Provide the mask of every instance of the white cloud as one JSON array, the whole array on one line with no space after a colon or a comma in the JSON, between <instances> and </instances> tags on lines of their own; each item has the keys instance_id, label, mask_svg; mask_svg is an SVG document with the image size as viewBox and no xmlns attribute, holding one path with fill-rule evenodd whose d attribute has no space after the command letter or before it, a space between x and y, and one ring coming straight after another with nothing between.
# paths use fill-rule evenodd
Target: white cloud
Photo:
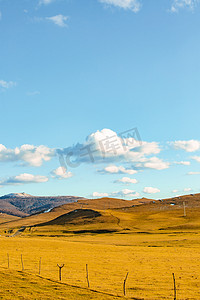
<instances>
[{"instance_id":1,"label":"white cloud","mask_svg":"<svg viewBox=\"0 0 200 300\"><path fill-rule=\"evenodd\" d=\"M130 198L134 198L135 196L135 198L139 197L139 193L138 193L133 190L128 189L124 189L120 191L115 191L111 193L105 193L93 192L92 196L95 197L109 197L122 198L126 197Z\"/></svg>"},{"instance_id":2,"label":"white cloud","mask_svg":"<svg viewBox=\"0 0 200 300\"><path fill-rule=\"evenodd\" d=\"M171 8L171 12L177 12L181 9L187 8L188 9L193 10L195 7L199 2L199 0L173 0L173 2Z\"/></svg>"},{"instance_id":3,"label":"white cloud","mask_svg":"<svg viewBox=\"0 0 200 300\"><path fill-rule=\"evenodd\" d=\"M16 82L10 81L0 80L0 87L5 88L3 89L8 89L14 86L16 86ZM1 13L0 16L1 18Z\"/></svg>"},{"instance_id":4,"label":"white cloud","mask_svg":"<svg viewBox=\"0 0 200 300\"><path fill-rule=\"evenodd\" d=\"M136 170L124 168L123 166L118 166L120 167L113 165L111 165L106 167L102 170L100 170L97 172L103 173L118 174L116 173L121 174L127 174L132 175L137 173L137 171Z\"/></svg>"},{"instance_id":5,"label":"white cloud","mask_svg":"<svg viewBox=\"0 0 200 300\"><path fill-rule=\"evenodd\" d=\"M192 190L191 188L184 188L184 192L188 192Z\"/></svg>"},{"instance_id":6,"label":"white cloud","mask_svg":"<svg viewBox=\"0 0 200 300\"><path fill-rule=\"evenodd\" d=\"M195 160L200 163L200 156L196 156L192 157L193 160Z\"/></svg>"},{"instance_id":7,"label":"white cloud","mask_svg":"<svg viewBox=\"0 0 200 300\"><path fill-rule=\"evenodd\" d=\"M67 16L65 16L61 14L58 15L57 15L50 17L46 17L46 20L48 20L52 22L56 25L60 27L65 27L67 26L66 21L70 18Z\"/></svg>"},{"instance_id":8,"label":"white cloud","mask_svg":"<svg viewBox=\"0 0 200 300\"><path fill-rule=\"evenodd\" d=\"M141 6L141 4L139 0L100 0L98 1L107 5L110 5L118 7L126 10L130 10L136 13L140 10Z\"/></svg>"},{"instance_id":9,"label":"white cloud","mask_svg":"<svg viewBox=\"0 0 200 300\"><path fill-rule=\"evenodd\" d=\"M135 179L132 179L128 177L124 177L122 178L113 182L118 183L131 184L135 184L139 182Z\"/></svg>"},{"instance_id":10,"label":"white cloud","mask_svg":"<svg viewBox=\"0 0 200 300\"><path fill-rule=\"evenodd\" d=\"M176 150L185 150L187 152L194 152L200 149L200 141L196 140L190 140L186 141L178 140L180 141L171 142L171 143Z\"/></svg>"},{"instance_id":11,"label":"white cloud","mask_svg":"<svg viewBox=\"0 0 200 300\"><path fill-rule=\"evenodd\" d=\"M176 189L175 189L171 192L176 193L179 191Z\"/></svg>"},{"instance_id":12,"label":"white cloud","mask_svg":"<svg viewBox=\"0 0 200 300\"><path fill-rule=\"evenodd\" d=\"M193 171L186 173L189 175L200 175L200 172L191 172Z\"/></svg>"},{"instance_id":13,"label":"white cloud","mask_svg":"<svg viewBox=\"0 0 200 300\"><path fill-rule=\"evenodd\" d=\"M132 198L136 197L135 198L139 197L139 193L134 191L135 190L126 189L122 189L124 190L112 192L110 195L110 196L115 197L123 198L124 197Z\"/></svg>"},{"instance_id":14,"label":"white cloud","mask_svg":"<svg viewBox=\"0 0 200 300\"><path fill-rule=\"evenodd\" d=\"M105 193L93 192L92 196L95 197L108 197L108 193Z\"/></svg>"},{"instance_id":15,"label":"white cloud","mask_svg":"<svg viewBox=\"0 0 200 300\"><path fill-rule=\"evenodd\" d=\"M134 191L129 189L123 189L122 191L124 195L132 194Z\"/></svg>"},{"instance_id":16,"label":"white cloud","mask_svg":"<svg viewBox=\"0 0 200 300\"><path fill-rule=\"evenodd\" d=\"M0 10L0 21L2 18L2 14Z\"/></svg>"},{"instance_id":17,"label":"white cloud","mask_svg":"<svg viewBox=\"0 0 200 300\"><path fill-rule=\"evenodd\" d=\"M163 160L156 157L153 157L149 158L142 158L139 163L136 163L136 167L139 168L147 168L152 169L161 170L169 168L169 164L170 165L168 162L164 162Z\"/></svg>"},{"instance_id":18,"label":"white cloud","mask_svg":"<svg viewBox=\"0 0 200 300\"><path fill-rule=\"evenodd\" d=\"M26 144L21 146L22 147L17 147L14 149L9 149L4 146L4 145L0 144L0 162L15 162L17 161L26 163L32 166L38 167L41 166L44 161L48 161L52 159L55 155L55 150L54 150L42 145L38 146L30 145Z\"/></svg>"},{"instance_id":19,"label":"white cloud","mask_svg":"<svg viewBox=\"0 0 200 300\"><path fill-rule=\"evenodd\" d=\"M175 164L180 165L190 165L190 162L188 161L181 161L179 162L174 162Z\"/></svg>"},{"instance_id":20,"label":"white cloud","mask_svg":"<svg viewBox=\"0 0 200 300\"><path fill-rule=\"evenodd\" d=\"M66 172L66 168L62 167L58 167L58 168L52 171L52 177L60 179L66 179L71 177L74 175L70 172Z\"/></svg>"},{"instance_id":21,"label":"white cloud","mask_svg":"<svg viewBox=\"0 0 200 300\"><path fill-rule=\"evenodd\" d=\"M130 138L121 138L121 136L109 129L104 129L91 134L87 137L85 142L81 144L79 143L71 147L63 149L58 149L57 151L60 156L69 155L67 154L72 153L72 157L75 158L77 163L86 162L84 163L89 163L93 162L98 163L111 163L118 162L122 160L130 163L139 162L146 156L159 153L161 149L159 147L158 143L154 142L144 142L138 141L133 138L130 144ZM112 166L113 172L110 166L105 170L104 168L104 172L117 173L121 171L123 173L122 169L117 170L116 166Z\"/></svg>"},{"instance_id":22,"label":"white cloud","mask_svg":"<svg viewBox=\"0 0 200 300\"><path fill-rule=\"evenodd\" d=\"M33 183L43 183L48 181L48 177L44 176L28 174L29 173L25 173L17 176L9 177L8 179L2 180L0 182L0 187L2 187L8 185L19 185Z\"/></svg>"},{"instance_id":23,"label":"white cloud","mask_svg":"<svg viewBox=\"0 0 200 300\"><path fill-rule=\"evenodd\" d=\"M161 191L157 188L149 187L145 187L143 190L144 194L145 193L151 194L158 193Z\"/></svg>"}]
</instances>

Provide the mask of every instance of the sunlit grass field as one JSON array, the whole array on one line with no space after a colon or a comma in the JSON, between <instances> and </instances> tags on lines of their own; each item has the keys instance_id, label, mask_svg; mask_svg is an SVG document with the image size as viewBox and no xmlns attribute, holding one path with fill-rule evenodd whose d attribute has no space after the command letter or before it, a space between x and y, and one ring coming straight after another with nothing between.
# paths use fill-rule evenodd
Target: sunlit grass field
<instances>
[{"instance_id":1,"label":"sunlit grass field","mask_svg":"<svg viewBox=\"0 0 200 300\"><path fill-rule=\"evenodd\" d=\"M66 284L62 284L34 275L19 271L7 270L0 268L0 299L5 299L9 300L18 299L36 300L63 299L76 300L91 299L104 300L119 299L118 297L114 297L110 295L72 286Z\"/></svg>"},{"instance_id":2,"label":"sunlit grass field","mask_svg":"<svg viewBox=\"0 0 200 300\"><path fill-rule=\"evenodd\" d=\"M111 293L115 295L123 295L122 287L124 278L127 272L129 272L127 283L127 297L133 297L143 299L173 299L173 287L172 272L174 272L176 277L178 299L200 299L200 293L199 289L200 283L200 235L195 233L191 234L187 233L175 234L169 233L167 234L115 234L93 235L71 236L59 238L39 237L27 237L29 236L11 238L1 237L0 266L7 267L7 253L9 253L10 266L10 270L21 270L21 254L23 255L23 259L25 271L34 274L38 274L39 262L40 257L42 258L41 271L41 276L54 280L58 280L58 269L57 264L65 264L62 274L62 281L71 285L76 285L82 287L87 287L85 265L88 263L90 284L91 288L100 291Z\"/></svg>"},{"instance_id":3,"label":"sunlit grass field","mask_svg":"<svg viewBox=\"0 0 200 300\"><path fill-rule=\"evenodd\" d=\"M194 208L188 205L186 218L183 214L182 205L175 206L159 204L150 204L139 207L99 210L101 216L88 218L86 210L76 212L79 217L70 218L66 215L53 224L48 222L68 212L68 207L55 209L51 214L43 214L0 224L0 272L1 292L0 299L10 299L6 293L8 285L13 292L13 285L16 289L16 293L21 293L21 287L25 282L32 294L28 296L22 294L20 299L81 299L114 299L118 296L123 299L123 284L125 276L129 272L126 284L126 297L130 299L158 300L165 299L174 299L172 272L175 276L178 300L200 299L200 209L198 205ZM63 285L63 292L57 296L57 286L61 289L58 283L58 269L57 264L65 264L62 270L62 283L70 285L68 286ZM25 231L16 236L12 236L20 227L27 224ZM86 264L88 264L90 289L87 288L86 271ZM40 257L41 259L41 278L38 277ZM37 280L38 291L34 288L33 280ZM23 260L24 272L15 273L22 270L21 255ZM105 294L92 294L91 289ZM46 278L54 281L46 286ZM83 289L77 290L69 286L75 286ZM35 219L39 225L33 226ZM9 256L9 271L8 268L8 254ZM44 297L49 293L49 298ZM4 275L8 270L8 276ZM51 288L51 284L56 288Z\"/></svg>"}]
</instances>

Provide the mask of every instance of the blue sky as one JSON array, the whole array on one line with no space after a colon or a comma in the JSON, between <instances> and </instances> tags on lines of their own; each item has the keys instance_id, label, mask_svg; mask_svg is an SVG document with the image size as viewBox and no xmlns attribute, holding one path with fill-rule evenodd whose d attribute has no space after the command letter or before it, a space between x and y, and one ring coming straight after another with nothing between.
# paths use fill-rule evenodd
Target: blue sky
<instances>
[{"instance_id":1,"label":"blue sky","mask_svg":"<svg viewBox=\"0 0 200 300\"><path fill-rule=\"evenodd\" d=\"M200 21L200 3L196 0L165 0L161 1L133 0L22 0L18 1L0 0L0 99L1 107L0 130L0 162L1 166L0 181L0 194L23 191L35 195L77 195L87 197L95 197L106 195L128 199L139 197L165 198L175 195L200 192L200 135L199 130L200 90L199 86L200 70L200 37L199 33ZM141 138L120 139L120 133L137 128ZM96 150L93 163L89 155L84 157L81 148L91 146ZM71 167L65 162L69 152L73 153L72 161L76 161L79 166ZM112 147L105 150L103 158L102 151L102 140ZM62 153L63 162L60 166L58 153ZM114 149L113 138L119 149Z\"/></svg>"}]
</instances>

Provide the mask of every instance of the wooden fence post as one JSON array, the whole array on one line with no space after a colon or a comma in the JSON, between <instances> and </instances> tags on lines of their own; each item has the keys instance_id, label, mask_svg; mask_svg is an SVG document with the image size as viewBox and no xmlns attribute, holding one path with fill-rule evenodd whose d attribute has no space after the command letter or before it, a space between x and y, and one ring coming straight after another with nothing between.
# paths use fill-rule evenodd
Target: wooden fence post
<instances>
[{"instance_id":1,"label":"wooden fence post","mask_svg":"<svg viewBox=\"0 0 200 300\"><path fill-rule=\"evenodd\" d=\"M8 270L10 266L9 259L9 254L7 253L8 266Z\"/></svg>"},{"instance_id":2,"label":"wooden fence post","mask_svg":"<svg viewBox=\"0 0 200 300\"><path fill-rule=\"evenodd\" d=\"M88 265L86 263L86 276L88 287L89 288L90 288L89 277L88 269Z\"/></svg>"},{"instance_id":3,"label":"wooden fence post","mask_svg":"<svg viewBox=\"0 0 200 300\"><path fill-rule=\"evenodd\" d=\"M175 275L176 274L172 273L173 277L174 287L174 300L176 300L176 286Z\"/></svg>"},{"instance_id":4,"label":"wooden fence post","mask_svg":"<svg viewBox=\"0 0 200 300\"><path fill-rule=\"evenodd\" d=\"M59 269L59 278L60 282L62 279L61 275L61 271L64 266L64 264L60 265L57 264L57 265Z\"/></svg>"},{"instance_id":5,"label":"wooden fence post","mask_svg":"<svg viewBox=\"0 0 200 300\"><path fill-rule=\"evenodd\" d=\"M24 267L22 253L21 256L21 261L22 267L22 271L24 271Z\"/></svg>"},{"instance_id":6,"label":"wooden fence post","mask_svg":"<svg viewBox=\"0 0 200 300\"><path fill-rule=\"evenodd\" d=\"M39 276L41 273L41 258L40 256L39 265Z\"/></svg>"},{"instance_id":7,"label":"wooden fence post","mask_svg":"<svg viewBox=\"0 0 200 300\"><path fill-rule=\"evenodd\" d=\"M123 287L123 291L125 297L126 295L126 283L128 276L129 272L128 271L124 280Z\"/></svg>"}]
</instances>

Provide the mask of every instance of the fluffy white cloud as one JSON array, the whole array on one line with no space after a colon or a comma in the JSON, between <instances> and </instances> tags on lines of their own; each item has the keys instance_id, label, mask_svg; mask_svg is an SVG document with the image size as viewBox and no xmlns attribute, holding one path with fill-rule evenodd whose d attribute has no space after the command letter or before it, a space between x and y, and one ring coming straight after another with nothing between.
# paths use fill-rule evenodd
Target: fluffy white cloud
<instances>
[{"instance_id":1,"label":"fluffy white cloud","mask_svg":"<svg viewBox=\"0 0 200 300\"><path fill-rule=\"evenodd\" d=\"M122 191L124 195L132 194L134 191L129 189L123 189Z\"/></svg>"},{"instance_id":2,"label":"fluffy white cloud","mask_svg":"<svg viewBox=\"0 0 200 300\"><path fill-rule=\"evenodd\" d=\"M60 179L66 179L71 177L74 175L70 172L66 172L67 170L63 167L58 167L58 168L52 171L52 177Z\"/></svg>"},{"instance_id":3,"label":"fluffy white cloud","mask_svg":"<svg viewBox=\"0 0 200 300\"><path fill-rule=\"evenodd\" d=\"M108 193L105 193L93 192L92 196L95 197L108 197L109 196Z\"/></svg>"},{"instance_id":4,"label":"fluffy white cloud","mask_svg":"<svg viewBox=\"0 0 200 300\"><path fill-rule=\"evenodd\" d=\"M187 152L194 152L200 149L200 141L196 140L192 140L184 141L181 140L172 142L171 143L176 150L185 150Z\"/></svg>"},{"instance_id":5,"label":"fluffy white cloud","mask_svg":"<svg viewBox=\"0 0 200 300\"><path fill-rule=\"evenodd\" d=\"M136 170L124 168L123 166L119 166L111 165L106 167L102 170L97 171L101 173L118 174L116 173L121 174L127 174L132 175L137 173L137 171Z\"/></svg>"},{"instance_id":6,"label":"fluffy white cloud","mask_svg":"<svg viewBox=\"0 0 200 300\"><path fill-rule=\"evenodd\" d=\"M189 175L200 175L200 172L191 172L193 171L186 173Z\"/></svg>"},{"instance_id":7,"label":"fluffy white cloud","mask_svg":"<svg viewBox=\"0 0 200 300\"><path fill-rule=\"evenodd\" d=\"M147 168L152 169L161 170L169 168L169 164L170 165L168 162L164 162L163 160L156 157L152 157L150 158L142 158L139 163L136 163L136 167L139 168L143 169Z\"/></svg>"},{"instance_id":8,"label":"fluffy white cloud","mask_svg":"<svg viewBox=\"0 0 200 300\"><path fill-rule=\"evenodd\" d=\"M132 184L136 184L138 181L136 179L132 179L128 177L124 177L120 179L113 182L117 183Z\"/></svg>"},{"instance_id":9,"label":"fluffy white cloud","mask_svg":"<svg viewBox=\"0 0 200 300\"><path fill-rule=\"evenodd\" d=\"M176 189L175 189L171 192L176 193L179 191Z\"/></svg>"},{"instance_id":10,"label":"fluffy white cloud","mask_svg":"<svg viewBox=\"0 0 200 300\"><path fill-rule=\"evenodd\" d=\"M136 13L137 12L140 10L141 6L141 4L139 0L99 0L99 2L109 5L112 5L117 7L122 8L126 10L130 10Z\"/></svg>"},{"instance_id":11,"label":"fluffy white cloud","mask_svg":"<svg viewBox=\"0 0 200 300\"><path fill-rule=\"evenodd\" d=\"M144 194L145 193L151 194L158 193L161 191L157 188L149 187L145 187L143 190Z\"/></svg>"},{"instance_id":12,"label":"fluffy white cloud","mask_svg":"<svg viewBox=\"0 0 200 300\"><path fill-rule=\"evenodd\" d=\"M12 162L17 161L26 163L32 166L34 166L38 167L42 165L43 161L47 161L51 160L52 157L55 156L55 150L54 150L42 145L38 146L30 145L26 144L21 146L22 147L17 147L14 149L9 149L4 146L4 145L0 144L0 162Z\"/></svg>"},{"instance_id":13,"label":"fluffy white cloud","mask_svg":"<svg viewBox=\"0 0 200 300\"><path fill-rule=\"evenodd\" d=\"M195 6L199 3L199 0L173 0L173 2L171 8L171 12L177 12L181 9L186 8L192 10L193 10Z\"/></svg>"},{"instance_id":14,"label":"fluffy white cloud","mask_svg":"<svg viewBox=\"0 0 200 300\"><path fill-rule=\"evenodd\" d=\"M79 143L71 147L63 149L58 149L57 152L60 157L65 156L69 160L75 158L76 163L80 163L82 162L89 163L93 162L98 163L111 163L118 162L122 160L130 163L139 162L146 156L154 154L158 154L160 151L159 145L155 142L147 143L149 142L142 142L133 138L132 138L130 142L130 138L123 138L119 135L113 131L109 129L105 129L93 133L87 137L85 142L81 144ZM122 168L118 171L116 166L112 167L112 171L110 166L103 171L113 173L123 172ZM111 171L107 171L110 169Z\"/></svg>"},{"instance_id":15,"label":"fluffy white cloud","mask_svg":"<svg viewBox=\"0 0 200 300\"><path fill-rule=\"evenodd\" d=\"M16 176L10 177L6 179L0 181L0 187L2 187L8 185L19 185L33 183L43 183L48 181L48 177L44 176L28 174L29 173L25 173Z\"/></svg>"},{"instance_id":16,"label":"fluffy white cloud","mask_svg":"<svg viewBox=\"0 0 200 300\"><path fill-rule=\"evenodd\" d=\"M200 156L196 156L192 157L193 160L195 160L200 163Z\"/></svg>"},{"instance_id":17,"label":"fluffy white cloud","mask_svg":"<svg viewBox=\"0 0 200 300\"><path fill-rule=\"evenodd\" d=\"M190 165L190 162L188 161L181 161L179 162L175 162L175 164L180 165Z\"/></svg>"},{"instance_id":18,"label":"fluffy white cloud","mask_svg":"<svg viewBox=\"0 0 200 300\"><path fill-rule=\"evenodd\" d=\"M50 17L46 17L46 20L48 20L52 22L56 25L60 27L65 27L67 26L66 21L70 18L67 16L65 16L61 14L58 15L57 15Z\"/></svg>"},{"instance_id":19,"label":"fluffy white cloud","mask_svg":"<svg viewBox=\"0 0 200 300\"><path fill-rule=\"evenodd\" d=\"M184 188L184 192L188 192L192 190L191 188Z\"/></svg>"},{"instance_id":20,"label":"fluffy white cloud","mask_svg":"<svg viewBox=\"0 0 200 300\"><path fill-rule=\"evenodd\" d=\"M0 80L0 87L5 88L3 89L8 89L14 86L16 86L16 82L10 81ZM0 14L0 20L1 18L1 12Z\"/></svg>"}]
</instances>

